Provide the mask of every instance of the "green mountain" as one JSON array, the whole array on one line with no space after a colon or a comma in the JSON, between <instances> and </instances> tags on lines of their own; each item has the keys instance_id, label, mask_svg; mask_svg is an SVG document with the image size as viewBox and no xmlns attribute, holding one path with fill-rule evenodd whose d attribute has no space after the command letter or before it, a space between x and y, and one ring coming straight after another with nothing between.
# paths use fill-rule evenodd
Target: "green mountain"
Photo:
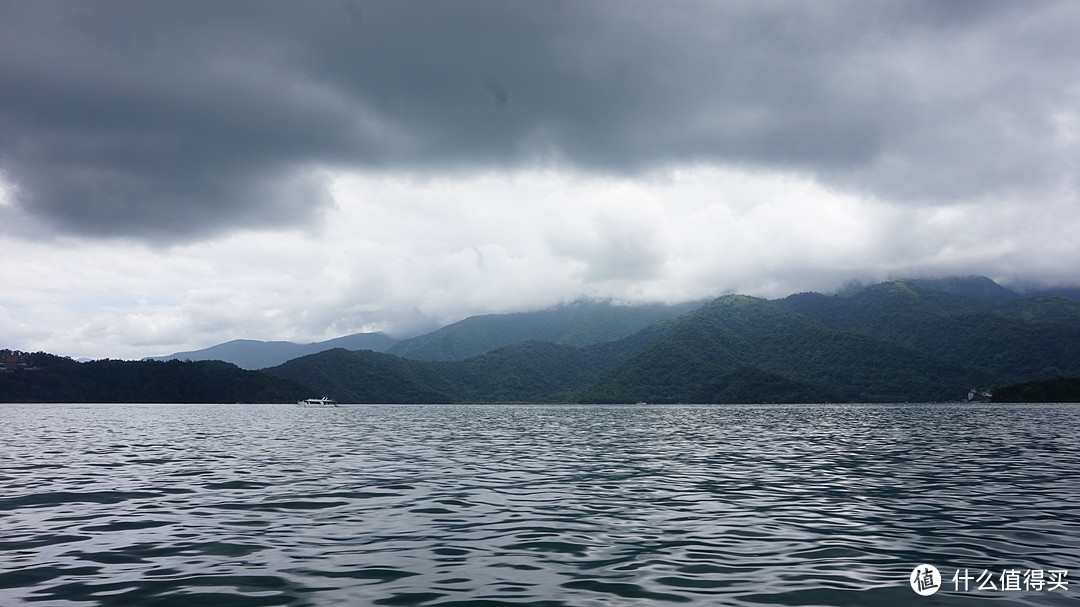
<instances>
[{"instance_id":1,"label":"green mountain","mask_svg":"<svg viewBox=\"0 0 1080 607\"><path fill-rule=\"evenodd\" d=\"M318 352L339 348L354 350L362 350L385 351L398 341L382 333L358 333L320 342L304 344L282 341L265 341L238 339L195 351L178 352L167 356L151 357L144 360L181 360L188 361L219 360L232 363L244 369L254 370L278 365L295 358Z\"/></svg>"},{"instance_id":2,"label":"green mountain","mask_svg":"<svg viewBox=\"0 0 1080 607\"><path fill-rule=\"evenodd\" d=\"M996 307L995 312L1003 316L1026 322L1043 325L1052 324L1066 325L1075 328L1080 328L1080 302L1060 295L1053 296L1040 296L1015 301Z\"/></svg>"},{"instance_id":3,"label":"green mountain","mask_svg":"<svg viewBox=\"0 0 1080 607\"><path fill-rule=\"evenodd\" d=\"M265 371L270 375L314 386L319 394L328 394L341 403L445 403L452 401L449 396L427 385L416 376L413 363L400 357L369 351L350 351L343 349L333 349L295 359Z\"/></svg>"},{"instance_id":4,"label":"green mountain","mask_svg":"<svg viewBox=\"0 0 1080 607\"><path fill-rule=\"evenodd\" d=\"M745 296L725 296L684 317L667 332L636 354L604 381L582 395L585 401L620 402L639 400L662 403L693 401L725 374L748 365L776 374L784 380L809 384L846 400L871 401L947 400L957 398L965 386L992 383L993 373L945 360L869 336L836 329L768 301ZM762 397L754 401L772 400Z\"/></svg>"},{"instance_id":5,"label":"green mountain","mask_svg":"<svg viewBox=\"0 0 1080 607\"><path fill-rule=\"evenodd\" d=\"M1080 287L1053 287L1049 288L1037 288L1025 291L1025 296L1029 297L1052 296L1058 296L1063 297L1080 302Z\"/></svg>"},{"instance_id":6,"label":"green mountain","mask_svg":"<svg viewBox=\"0 0 1080 607\"><path fill-rule=\"evenodd\" d=\"M960 295L981 300L1008 301L1021 298L1020 294L998 284L988 277L971 275L963 277L929 278L913 278L896 281L934 291L955 295ZM836 295L843 297L850 297L861 293L867 289L876 287L882 284L894 284L894 282L877 283L868 285L860 282L856 282L848 285Z\"/></svg>"},{"instance_id":7,"label":"green mountain","mask_svg":"<svg viewBox=\"0 0 1080 607\"><path fill-rule=\"evenodd\" d=\"M1028 299L981 299L919 286L909 282L897 281L873 286L852 297L799 294L774 302L778 307L804 315L834 329L861 334L956 364L980 368L1009 383L1080 373L1080 303L1061 297L1044 297Z\"/></svg>"},{"instance_id":8,"label":"green mountain","mask_svg":"<svg viewBox=\"0 0 1080 607\"><path fill-rule=\"evenodd\" d=\"M931 279L909 279L904 282L931 290L983 300L1004 301L1009 301L1021 298L1019 294L998 284L986 276L967 276L965 277L951 277Z\"/></svg>"},{"instance_id":9,"label":"green mountain","mask_svg":"<svg viewBox=\"0 0 1080 607\"><path fill-rule=\"evenodd\" d=\"M623 339L579 347L533 340L507 345L461 361L408 360L371 353L338 353L334 356L364 358L370 365L363 376L351 375L336 361L331 372L310 371L283 375L355 402L394 402L376 381L380 375L393 378L413 392L426 388L433 399L460 402L686 402L935 401L960 399L971 386L986 388L1059 375L1080 375L1080 304L1061 298L1017 299L973 280L944 283L944 290L904 281L878 284L844 296L801 294L773 301L744 296L725 296L678 317L669 317ZM471 338L465 330L471 323L458 323L454 343L489 343L493 318L483 318L480 337ZM304 363L319 370L327 353L312 356ZM535 319L511 314L493 321L510 328L512 318ZM527 329L503 330L503 340L514 334L536 335Z\"/></svg>"},{"instance_id":10,"label":"green mountain","mask_svg":"<svg viewBox=\"0 0 1080 607\"><path fill-rule=\"evenodd\" d=\"M1080 402L1080 377L1058 377L1051 379L1023 383L994 389L992 401L997 402Z\"/></svg>"},{"instance_id":11,"label":"green mountain","mask_svg":"<svg viewBox=\"0 0 1080 607\"><path fill-rule=\"evenodd\" d=\"M236 402L289 403L311 396L313 389L301 383L239 368L232 364L219 361L182 362L101 360L82 363L66 358L43 353L28 354L6 350L0 352L0 358L12 358L20 363L0 369L0 402L145 403L232 403Z\"/></svg>"},{"instance_id":12,"label":"green mountain","mask_svg":"<svg viewBox=\"0 0 1080 607\"><path fill-rule=\"evenodd\" d=\"M414 361L417 371L424 380L449 394L456 402L576 402L584 391L650 341L656 332L652 329L646 329L631 337L609 343L578 347L534 341L515 344L463 361L436 362L432 361Z\"/></svg>"},{"instance_id":13,"label":"green mountain","mask_svg":"<svg viewBox=\"0 0 1080 607\"><path fill-rule=\"evenodd\" d=\"M647 329L626 339L583 347L578 347L535 341L514 344L462 361L418 361L367 351L333 350L303 357L264 371L270 374L306 383L344 403L545 402L576 402L582 392L652 339L655 329Z\"/></svg>"},{"instance_id":14,"label":"green mountain","mask_svg":"<svg viewBox=\"0 0 1080 607\"><path fill-rule=\"evenodd\" d=\"M821 385L810 382L792 380L778 374L752 366L742 366L730 371L723 373L708 383L691 398L692 402L702 403L732 404L765 402L770 403L835 402L844 400L844 396Z\"/></svg>"},{"instance_id":15,"label":"green mountain","mask_svg":"<svg viewBox=\"0 0 1080 607\"><path fill-rule=\"evenodd\" d=\"M584 346L614 341L628 336L657 322L691 311L701 305L701 301L680 304L618 305L605 301L579 301L542 311L474 316L427 334L398 342L385 351L412 360L461 361L509 345L529 341L540 341L570 346Z\"/></svg>"},{"instance_id":16,"label":"green mountain","mask_svg":"<svg viewBox=\"0 0 1080 607\"><path fill-rule=\"evenodd\" d=\"M260 372L244 371L228 363L98 361L84 364L56 357L0 363L0 400L142 402L285 401L324 393L346 403L532 402L707 402L936 401L961 399L972 386L981 390L1060 377L1080 377L1080 303L1061 297L1017 298L978 278L937 281L895 281L830 296L806 292L773 301L740 295L725 296L678 316L674 307L628 310L606 304L577 304L548 312L469 319L405 345L406 351L457 357L475 349L483 352L462 360L420 360L366 350L333 349L297 358ZM1020 394L1059 394L1058 386L1039 385ZM618 317L639 330L615 327Z\"/></svg>"}]
</instances>

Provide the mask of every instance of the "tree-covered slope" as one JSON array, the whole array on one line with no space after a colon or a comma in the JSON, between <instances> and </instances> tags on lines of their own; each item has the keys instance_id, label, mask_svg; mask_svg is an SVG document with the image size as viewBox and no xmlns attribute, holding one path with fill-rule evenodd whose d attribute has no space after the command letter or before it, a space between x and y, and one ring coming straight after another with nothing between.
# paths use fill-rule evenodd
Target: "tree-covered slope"
<instances>
[{"instance_id":1,"label":"tree-covered slope","mask_svg":"<svg viewBox=\"0 0 1080 607\"><path fill-rule=\"evenodd\" d=\"M1080 375L1080 304L1061 297L1019 299L1002 297L982 299L932 289L903 281L875 285L851 297L798 294L775 302L778 307L805 315L831 328L855 332L957 364L985 369L1003 381L1014 382L1064 375Z\"/></svg>"},{"instance_id":2,"label":"tree-covered slope","mask_svg":"<svg viewBox=\"0 0 1080 607\"><path fill-rule=\"evenodd\" d=\"M510 344L463 361L418 361L371 353L326 353L303 359L308 367L283 374L347 402L693 402L930 401L960 399L973 385L981 389L1072 372L1079 360L1080 336L1073 327L1050 321L1069 317L1072 303L1067 300L1027 300L1008 297L981 283L973 285L994 296L982 299L904 282L877 284L847 298L805 294L774 301L742 296L725 296L684 315L667 319L623 339L579 348L537 340Z\"/></svg>"},{"instance_id":3,"label":"tree-covered slope","mask_svg":"<svg viewBox=\"0 0 1080 607\"><path fill-rule=\"evenodd\" d=\"M995 312L1005 317L1036 324L1053 324L1069 326L1080 330L1080 302L1061 296L1039 296L1012 301L996 307Z\"/></svg>"},{"instance_id":4,"label":"tree-covered slope","mask_svg":"<svg viewBox=\"0 0 1080 607\"><path fill-rule=\"evenodd\" d=\"M647 305L616 305L609 302L580 301L547 310L523 313L474 316L427 334L399 342L387 350L389 353L416 360L462 361L507 345L530 341L541 341L570 346L584 346L614 341L630 335L657 322L691 311L699 306L701 302L672 305L657 304Z\"/></svg>"},{"instance_id":5,"label":"tree-covered slope","mask_svg":"<svg viewBox=\"0 0 1080 607\"><path fill-rule=\"evenodd\" d=\"M988 277L975 275L926 279L915 278L904 281L916 286L939 292L957 295L980 300L988 300L1001 302L1017 300L1023 296L998 284Z\"/></svg>"},{"instance_id":6,"label":"tree-covered slope","mask_svg":"<svg viewBox=\"0 0 1080 607\"><path fill-rule=\"evenodd\" d=\"M670 316L617 340L610 337L627 330L608 327L614 316L589 303L572 313L503 316L475 320L476 334L463 322L443 335L456 357L464 354L458 346L486 350L464 360L415 360L378 352L337 349L301 357L260 373L246 372L226 363L100 361L84 364L45 355L44 363L0 365L0 400L168 402L290 401L325 394L345 403L539 402L708 402L933 401L961 399L971 386L982 389L1062 376L1080 376L1080 304L1061 297L1016 298L972 278L946 283L945 291L906 281L879 284L840 296L801 294L773 301L744 296L725 296L682 315ZM600 343L571 345L558 340ZM645 322L639 315L628 326Z\"/></svg>"},{"instance_id":7,"label":"tree-covered slope","mask_svg":"<svg viewBox=\"0 0 1080 607\"><path fill-rule=\"evenodd\" d=\"M855 331L891 341L904 337L912 328L936 318L991 311L996 303L991 300L983 300L920 286L904 281L897 281L870 286L851 296L830 296L814 293L797 294L772 302L780 308L802 314L835 329Z\"/></svg>"},{"instance_id":8,"label":"tree-covered slope","mask_svg":"<svg viewBox=\"0 0 1080 607\"><path fill-rule=\"evenodd\" d=\"M1064 325L1080 329L1080 302L1059 296L1045 296L1025 298L1000 296L984 298L974 297L968 294L942 291L908 281L893 281L864 288L852 295L826 295L815 293L801 293L774 301L781 308L802 313L833 328L856 330L880 337L889 338L908 333L910 328L930 319L962 315L979 314L1010 319L1036 325Z\"/></svg>"},{"instance_id":9,"label":"tree-covered slope","mask_svg":"<svg viewBox=\"0 0 1080 607\"><path fill-rule=\"evenodd\" d=\"M608 372L638 350L652 338L653 331L645 330L630 338L608 343L577 347L534 341L510 345L464 361L440 362L416 362L415 366L430 384L453 395L457 401L472 402L577 402L582 392L598 381Z\"/></svg>"},{"instance_id":10,"label":"tree-covered slope","mask_svg":"<svg viewBox=\"0 0 1080 607\"><path fill-rule=\"evenodd\" d=\"M310 354L337 348L353 350L370 350L382 352L398 341L382 333L358 333L320 342L301 344L283 341L263 341L242 339L234 340L196 351L178 352L167 356L151 357L146 360L219 360L232 363L244 369L254 370L279 365L289 360Z\"/></svg>"},{"instance_id":11,"label":"tree-covered slope","mask_svg":"<svg viewBox=\"0 0 1080 607\"><path fill-rule=\"evenodd\" d=\"M725 373L749 365L777 374L788 380L816 385L851 400L870 401L938 400L955 398L969 385L990 385L995 377L986 371L943 360L858 333L833 329L804 315L791 312L764 300L743 296L725 296L678 320L673 327L631 358L583 396L583 400L603 402L647 401L652 402L691 402Z\"/></svg>"},{"instance_id":12,"label":"tree-covered slope","mask_svg":"<svg viewBox=\"0 0 1080 607\"><path fill-rule=\"evenodd\" d=\"M464 361L414 361L387 354L359 351L332 350L297 359L265 371L274 375L301 381L342 402L355 403L518 402L576 402L582 392L651 339L654 331L645 329L631 338L584 347L576 347L536 341L513 344Z\"/></svg>"},{"instance_id":13,"label":"tree-covered slope","mask_svg":"<svg viewBox=\"0 0 1080 607\"><path fill-rule=\"evenodd\" d=\"M311 388L301 383L242 369L232 364L219 361L182 362L101 360L83 363L43 353L25 355L29 367L3 371L0 375L0 402L201 403L230 403L235 402L286 403L310 396Z\"/></svg>"},{"instance_id":14,"label":"tree-covered slope","mask_svg":"<svg viewBox=\"0 0 1080 607\"><path fill-rule=\"evenodd\" d=\"M826 387L812 382L792 380L776 373L752 366L742 366L733 370L725 372L710 381L698 392L692 396L692 403L724 404L755 403L816 403L835 402L847 400L842 394Z\"/></svg>"},{"instance_id":15,"label":"tree-covered slope","mask_svg":"<svg viewBox=\"0 0 1080 607\"><path fill-rule=\"evenodd\" d=\"M992 398L993 402L1080 402L1080 377L1058 377L1050 379L1028 382L1002 387L994 390Z\"/></svg>"},{"instance_id":16,"label":"tree-covered slope","mask_svg":"<svg viewBox=\"0 0 1080 607\"><path fill-rule=\"evenodd\" d=\"M972 299L1003 302L1018 299L1022 297L1019 293L998 284L988 277L975 275L938 278L911 278L894 281L940 293L961 296ZM839 297L851 297L859 294L868 289L875 289L894 283L888 282L869 284L856 282L846 286L837 293Z\"/></svg>"},{"instance_id":17,"label":"tree-covered slope","mask_svg":"<svg viewBox=\"0 0 1080 607\"><path fill-rule=\"evenodd\" d=\"M265 370L268 374L301 382L314 387L319 394L328 395L342 403L447 403L453 401L450 396L431 387L418 377L411 362L396 356L368 351L351 351L343 349L334 349L298 358Z\"/></svg>"}]
</instances>

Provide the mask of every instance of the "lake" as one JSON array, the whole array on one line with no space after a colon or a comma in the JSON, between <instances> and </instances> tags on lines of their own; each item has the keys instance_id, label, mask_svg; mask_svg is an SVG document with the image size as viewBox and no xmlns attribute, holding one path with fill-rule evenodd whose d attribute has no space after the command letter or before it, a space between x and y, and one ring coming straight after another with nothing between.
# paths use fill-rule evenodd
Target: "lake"
<instances>
[{"instance_id":1,"label":"lake","mask_svg":"<svg viewBox=\"0 0 1080 607\"><path fill-rule=\"evenodd\" d=\"M0 606L218 605L629 606L638 605L986 605L1076 605L1080 585L1080 406L969 404L680 406L502 405L360 406L315 409L284 405L0 405Z\"/></svg>"}]
</instances>

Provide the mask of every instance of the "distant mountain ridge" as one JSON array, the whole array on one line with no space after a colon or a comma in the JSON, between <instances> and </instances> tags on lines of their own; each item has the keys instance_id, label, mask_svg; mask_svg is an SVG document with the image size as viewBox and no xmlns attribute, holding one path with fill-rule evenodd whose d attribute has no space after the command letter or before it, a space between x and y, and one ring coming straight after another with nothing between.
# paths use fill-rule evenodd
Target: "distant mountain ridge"
<instances>
[{"instance_id":1,"label":"distant mountain ridge","mask_svg":"<svg viewBox=\"0 0 1080 607\"><path fill-rule=\"evenodd\" d=\"M278 365L295 358L337 348L390 353L407 359L437 361L460 361L510 345L527 341L540 341L573 346L584 346L621 339L654 323L694 311L707 302L699 301L671 304L617 305L609 301L582 300L539 311L472 316L425 334L398 340L381 333L361 333L308 344L297 344L292 342L239 339L202 349L146 358L145 360L221 360L249 370L262 369ZM966 276L934 279L911 279L874 285L852 284L837 292L836 298L854 298L883 284L901 283L985 303L992 302L1028 301L1038 296L1044 296L1038 304L1026 304L1027 321L1039 316L1046 320L1080 326L1074 310L1045 297L1050 294L1077 299L1080 295L1078 288L1035 292L1025 296L1006 288L983 276ZM815 293L792 295L796 298L812 295L818 298L831 297Z\"/></svg>"},{"instance_id":2,"label":"distant mountain ridge","mask_svg":"<svg viewBox=\"0 0 1080 607\"><path fill-rule=\"evenodd\" d=\"M608 301L587 301L583 300L540 311L473 316L424 335L399 341L385 352L414 360L449 361L462 361L512 344L530 341L539 341L571 346L585 346L613 341L626 337L659 321L692 311L704 303L616 305Z\"/></svg>"},{"instance_id":3,"label":"distant mountain ridge","mask_svg":"<svg viewBox=\"0 0 1080 607\"><path fill-rule=\"evenodd\" d=\"M658 321L691 311L703 303L619 305L604 300L594 301L583 300L540 311L473 316L421 336L399 340L381 333L361 333L308 344L298 344L291 342L238 339L195 351L179 352L165 356L148 357L143 360L221 360L249 370L262 369L279 365L289 360L337 348L391 353L406 358L420 360L464 360L511 344L534 340L574 346L582 346L616 340L625 337Z\"/></svg>"},{"instance_id":4,"label":"distant mountain ridge","mask_svg":"<svg viewBox=\"0 0 1080 607\"><path fill-rule=\"evenodd\" d=\"M423 361L336 350L332 356L338 369L347 368L350 357L365 357L369 376L380 374L371 370L391 361L400 380L412 390L423 388L454 402L734 402L802 402L828 400L875 402L958 400L972 387L988 388L1058 376L1080 376L1080 303L1061 297L1023 298L980 276L933 282L895 280L832 296L806 292L774 301L739 295L724 296L686 314L661 320L630 336L610 342L576 347L537 341L515 343L463 361ZM311 370L327 365L331 355L324 352L266 371L279 376L323 388ZM333 386L351 401L370 402L364 379L336 372Z\"/></svg>"},{"instance_id":5,"label":"distant mountain ridge","mask_svg":"<svg viewBox=\"0 0 1080 607\"><path fill-rule=\"evenodd\" d=\"M287 403L311 396L313 389L309 386L261 372L241 369L235 365L219 361L130 361L105 359L81 363L71 359L41 352L25 353L0 350L0 355L12 356L30 363L26 367L12 370L0 370L0 402L53 403L228 403L246 402L267 403Z\"/></svg>"},{"instance_id":6,"label":"distant mountain ridge","mask_svg":"<svg viewBox=\"0 0 1080 607\"><path fill-rule=\"evenodd\" d=\"M1007 301L1022 298L1021 294L1000 285L988 277L975 275L938 278L909 278L870 284L858 282L850 284L836 293L840 297L851 297L859 294L868 289L890 284L901 283L925 288L933 291L964 296L980 300Z\"/></svg>"},{"instance_id":7,"label":"distant mountain ridge","mask_svg":"<svg viewBox=\"0 0 1080 607\"><path fill-rule=\"evenodd\" d=\"M384 352L398 340L381 333L359 333L320 342L304 344L282 341L264 341L240 339L234 340L196 351L180 352L165 356L149 357L143 360L186 360L195 361L220 360L234 364L243 369L253 370L276 366L292 359L336 348L342 348L350 350L369 350Z\"/></svg>"},{"instance_id":8,"label":"distant mountain ridge","mask_svg":"<svg viewBox=\"0 0 1080 607\"><path fill-rule=\"evenodd\" d=\"M0 370L0 400L16 398L46 403L50 398L87 399L103 402L161 402L167 398L246 400L265 398L280 402L301 393L326 394L346 403L533 402L669 403L794 402L914 402L960 400L973 387L982 390L1035 382L1020 394L1066 394L1072 384L1048 380L1080 377L1080 303L1061 296L1025 297L1000 289L980 276L938 281L891 281L831 295L803 293L772 301L743 295L726 295L679 315L667 308L666 317L618 339L608 324L626 310L571 308L547 314L499 315L455 324L437 340L413 342L419 346L454 344L490 348L524 335L527 339L502 345L462 360L419 360L363 349L336 348L305 355L259 371L243 371L228 363L137 362L103 361L81 364L55 357L11 353L12 363ZM554 342L558 339L585 342L582 346Z\"/></svg>"}]
</instances>

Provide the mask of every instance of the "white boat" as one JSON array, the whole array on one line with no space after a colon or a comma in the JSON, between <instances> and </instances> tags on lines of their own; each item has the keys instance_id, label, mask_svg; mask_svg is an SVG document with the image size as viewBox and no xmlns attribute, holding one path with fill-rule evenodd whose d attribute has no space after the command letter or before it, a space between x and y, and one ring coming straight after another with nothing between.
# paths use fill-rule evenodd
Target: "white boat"
<instances>
[{"instance_id":1,"label":"white boat","mask_svg":"<svg viewBox=\"0 0 1080 607\"><path fill-rule=\"evenodd\" d=\"M338 405L337 401L328 397L321 398L309 398L298 402L297 405L302 406L315 407L319 406L328 407L337 407Z\"/></svg>"}]
</instances>

